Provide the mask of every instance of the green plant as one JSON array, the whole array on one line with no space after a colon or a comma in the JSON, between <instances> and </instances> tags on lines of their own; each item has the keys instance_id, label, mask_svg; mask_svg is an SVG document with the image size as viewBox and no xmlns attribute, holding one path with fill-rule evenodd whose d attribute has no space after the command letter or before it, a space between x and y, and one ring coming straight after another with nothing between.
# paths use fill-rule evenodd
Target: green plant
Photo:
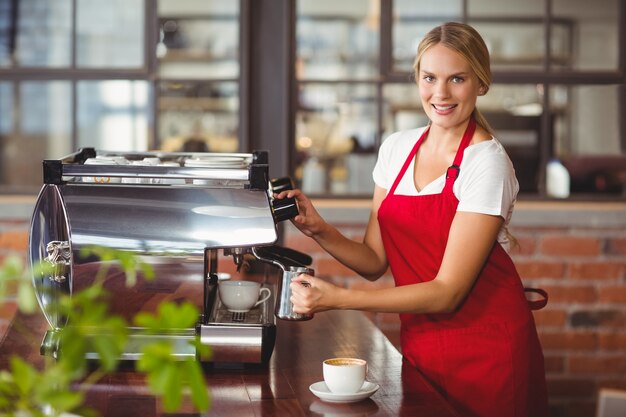
<instances>
[{"instance_id":1,"label":"green plant","mask_svg":"<svg viewBox=\"0 0 626 417\"><path fill-rule=\"evenodd\" d=\"M140 262L132 254L103 248L91 247L81 252L81 256L96 255L102 262L92 286L71 295L61 295L59 302L60 313L71 318L71 325L62 330L63 346L62 353L54 360L47 358L44 368L40 370L16 355L11 357L8 369L0 371L0 416L48 416L71 412L89 415L95 414L83 405L86 390L108 373L118 369L120 355L128 340L128 322L122 317L109 312L107 300L109 295L102 285L108 269L112 262L124 269L127 287L135 285L138 269L146 279L151 279L154 274L150 265ZM182 359L172 356L172 345L162 340L143 346L141 359L136 362L136 370L146 375L149 390L156 396L162 399L164 408L168 412L174 412L181 406L183 394L190 394L193 405L201 412L210 408L210 400L200 363L192 358ZM19 257L8 257L0 267L0 303L7 299L9 288L15 288L19 311L32 315L37 309L37 303L31 279L33 273L51 274L53 269L44 263L33 266L33 272L29 271ZM199 316L198 308L190 302L179 303L163 302L155 314L143 312L133 318L134 324L156 334L194 326ZM85 354L90 351L97 352L99 359L95 366L90 366ZM207 347L201 345L197 339L194 346L205 356Z\"/></svg>"}]
</instances>

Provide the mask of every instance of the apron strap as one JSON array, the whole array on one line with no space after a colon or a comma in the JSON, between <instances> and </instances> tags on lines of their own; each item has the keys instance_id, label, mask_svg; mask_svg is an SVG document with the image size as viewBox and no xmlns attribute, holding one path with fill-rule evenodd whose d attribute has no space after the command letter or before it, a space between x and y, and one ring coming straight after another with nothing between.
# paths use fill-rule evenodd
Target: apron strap
<instances>
[{"instance_id":1,"label":"apron strap","mask_svg":"<svg viewBox=\"0 0 626 417\"><path fill-rule=\"evenodd\" d=\"M548 299L548 295L546 291L540 288L531 288L525 287L524 289L525 293L531 293L538 294L544 298L537 300L527 300L529 306L531 310L539 310L543 308L547 305Z\"/></svg>"},{"instance_id":2,"label":"apron strap","mask_svg":"<svg viewBox=\"0 0 626 417\"><path fill-rule=\"evenodd\" d=\"M424 130L422 134L418 140L415 144L406 160L405 160L404 164L396 177L394 182L391 188L388 192L389 195L393 195L399 183L400 182L416 154L419 147L424 140L428 134L430 128L429 124Z\"/></svg>"},{"instance_id":3,"label":"apron strap","mask_svg":"<svg viewBox=\"0 0 626 417\"><path fill-rule=\"evenodd\" d=\"M470 143L476 129L476 122L473 116L471 117L462 138L458 148L452 165L447 169L446 176L446 182L442 193L452 192L452 187L460 172L460 165L463 158L464 151Z\"/></svg>"}]
</instances>

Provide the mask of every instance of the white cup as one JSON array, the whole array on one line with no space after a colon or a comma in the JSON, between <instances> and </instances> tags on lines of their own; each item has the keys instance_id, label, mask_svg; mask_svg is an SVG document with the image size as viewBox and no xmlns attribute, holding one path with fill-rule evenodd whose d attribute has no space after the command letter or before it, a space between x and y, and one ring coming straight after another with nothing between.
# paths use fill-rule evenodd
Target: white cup
<instances>
[{"instance_id":1,"label":"white cup","mask_svg":"<svg viewBox=\"0 0 626 417\"><path fill-rule=\"evenodd\" d=\"M260 283L252 281L219 281L218 286L220 299L229 311L234 312L247 312L253 308L268 300L271 295L271 289L264 287L262 288ZM263 294L262 298L258 298Z\"/></svg>"},{"instance_id":2,"label":"white cup","mask_svg":"<svg viewBox=\"0 0 626 417\"><path fill-rule=\"evenodd\" d=\"M334 358L323 361L323 373L324 381L331 392L335 394L353 394L359 392L364 383L367 372L367 363L365 360L356 358Z\"/></svg>"}]
</instances>

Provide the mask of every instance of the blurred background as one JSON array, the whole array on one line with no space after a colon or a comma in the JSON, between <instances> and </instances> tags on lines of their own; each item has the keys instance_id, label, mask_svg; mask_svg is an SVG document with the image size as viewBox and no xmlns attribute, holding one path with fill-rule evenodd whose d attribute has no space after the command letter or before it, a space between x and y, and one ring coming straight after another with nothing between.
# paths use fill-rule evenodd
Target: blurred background
<instances>
[{"instance_id":1,"label":"blurred background","mask_svg":"<svg viewBox=\"0 0 626 417\"><path fill-rule=\"evenodd\" d=\"M419 40L432 27L448 20L464 21L474 25L484 37L492 56L494 85L478 104L494 127L516 165L523 198L545 198L544 175L546 162L557 156L570 170L572 199L624 199L626 178L626 129L623 115L626 111L626 21L623 1L547 0L305 0L283 1L219 0L0 0L0 194L35 194L41 183L40 160L60 157L86 145L105 150L183 150L186 144L213 152L243 152L269 148L275 175L290 175L310 194L322 197L359 198L372 192L371 172L379 144L394 130L423 126L426 122L412 74L412 63Z\"/></svg>"}]
</instances>

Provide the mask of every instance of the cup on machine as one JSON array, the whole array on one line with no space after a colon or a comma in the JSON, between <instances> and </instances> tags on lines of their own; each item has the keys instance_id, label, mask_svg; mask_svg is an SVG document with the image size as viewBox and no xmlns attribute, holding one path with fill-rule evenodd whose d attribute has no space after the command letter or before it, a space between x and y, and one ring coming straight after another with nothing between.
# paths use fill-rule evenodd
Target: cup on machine
<instances>
[{"instance_id":1,"label":"cup on machine","mask_svg":"<svg viewBox=\"0 0 626 417\"><path fill-rule=\"evenodd\" d=\"M230 312L243 313L248 311L266 301L271 297L271 290L265 287L261 287L260 283L252 281L228 281L220 281L218 285L218 291L220 299L225 306Z\"/></svg>"}]
</instances>

